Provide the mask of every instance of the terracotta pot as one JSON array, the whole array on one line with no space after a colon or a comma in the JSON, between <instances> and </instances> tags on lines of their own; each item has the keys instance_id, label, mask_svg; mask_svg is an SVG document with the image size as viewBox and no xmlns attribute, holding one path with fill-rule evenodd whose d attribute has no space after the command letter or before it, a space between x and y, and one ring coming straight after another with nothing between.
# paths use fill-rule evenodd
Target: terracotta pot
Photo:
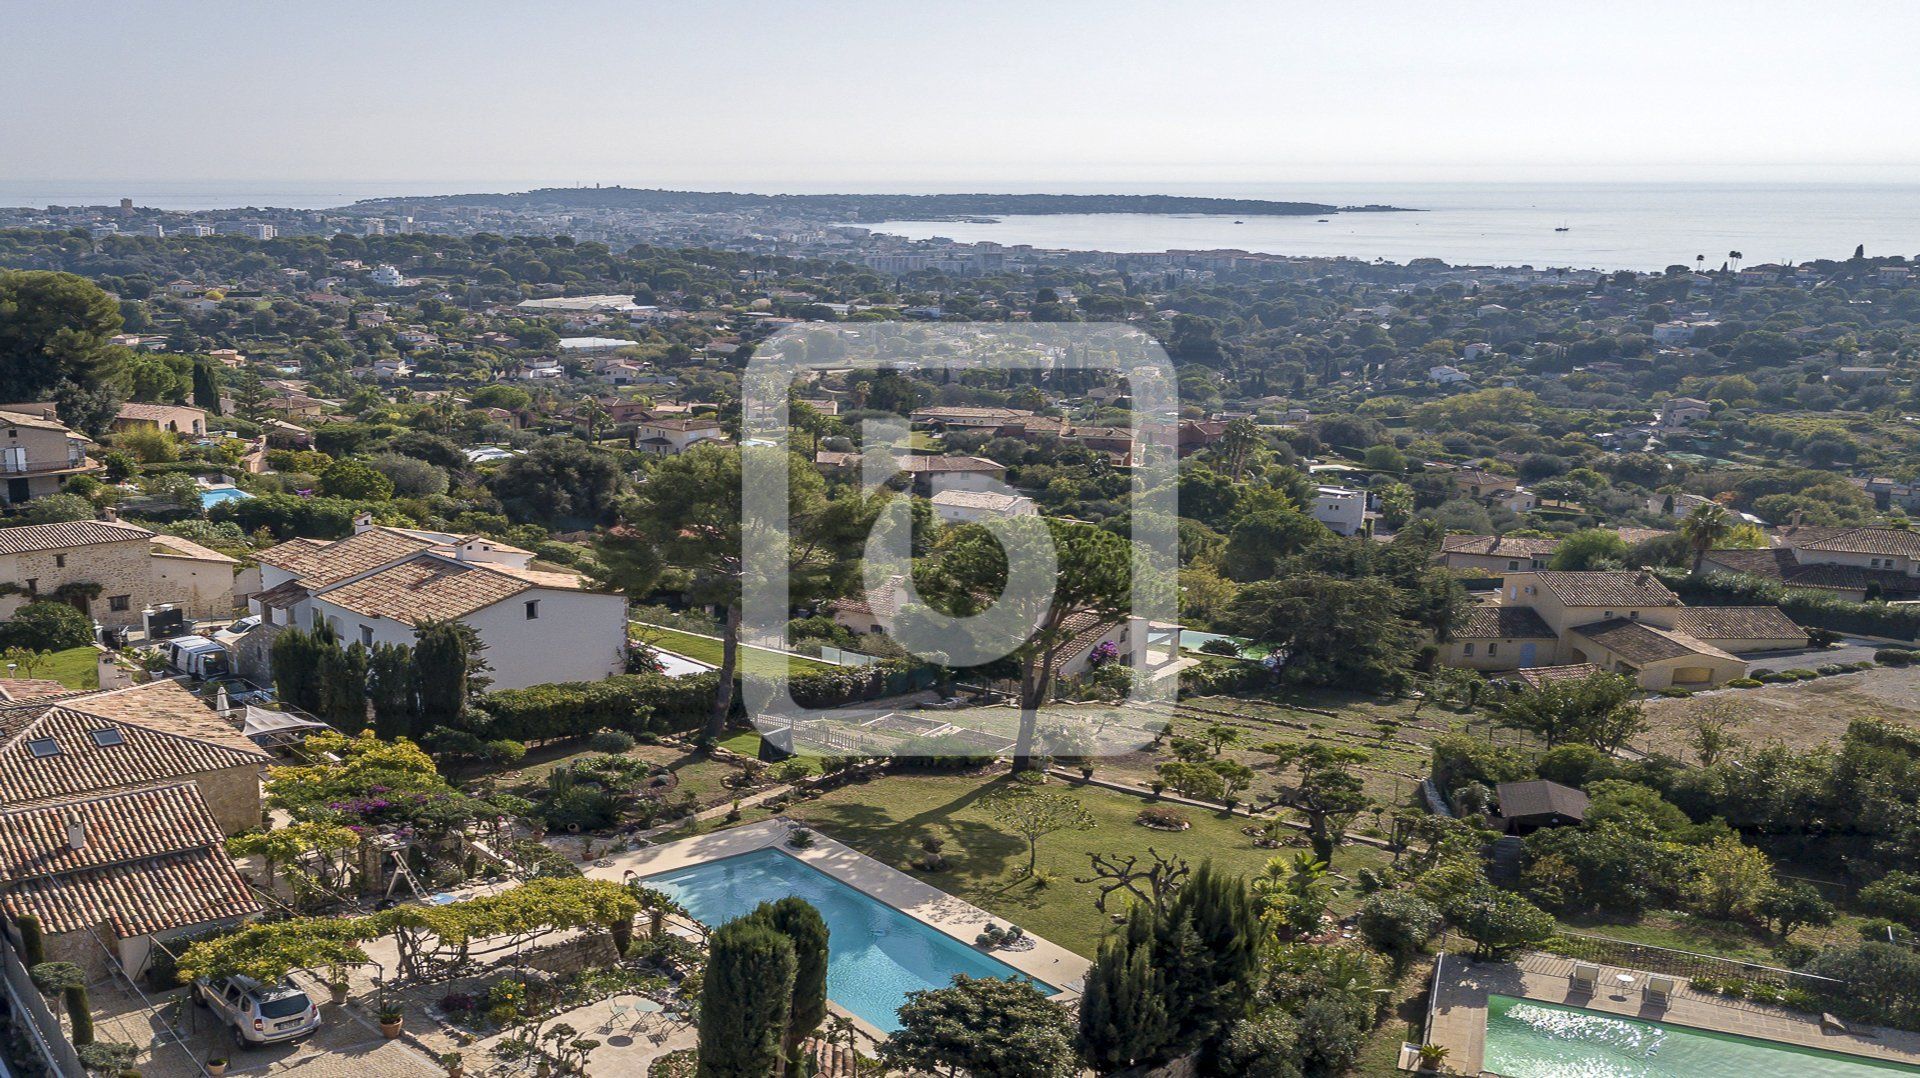
<instances>
[{"instance_id":1,"label":"terracotta pot","mask_svg":"<svg viewBox=\"0 0 1920 1078\"><path fill-rule=\"evenodd\" d=\"M205 1064L205 1069L210 1078L221 1078L226 1072L229 1064L225 1061L215 1062L210 1061Z\"/></svg>"},{"instance_id":2,"label":"terracotta pot","mask_svg":"<svg viewBox=\"0 0 1920 1078\"><path fill-rule=\"evenodd\" d=\"M390 1022L381 1020L379 1027L383 1036L388 1039L394 1039L398 1037L403 1025L403 1019L397 1019Z\"/></svg>"},{"instance_id":3,"label":"terracotta pot","mask_svg":"<svg viewBox=\"0 0 1920 1078\"><path fill-rule=\"evenodd\" d=\"M338 983L329 986L331 1002L336 1005L342 1005L347 1002L349 991L349 985L345 983Z\"/></svg>"}]
</instances>

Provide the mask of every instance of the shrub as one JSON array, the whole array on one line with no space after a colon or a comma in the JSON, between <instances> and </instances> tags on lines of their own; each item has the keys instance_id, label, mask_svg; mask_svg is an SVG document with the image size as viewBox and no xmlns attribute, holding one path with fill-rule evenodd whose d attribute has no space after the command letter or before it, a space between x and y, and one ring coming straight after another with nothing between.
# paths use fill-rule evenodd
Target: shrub
<instances>
[{"instance_id":1,"label":"shrub","mask_svg":"<svg viewBox=\"0 0 1920 1078\"><path fill-rule=\"evenodd\" d=\"M1693 691L1688 689L1671 687L1659 690L1659 695L1664 698L1687 698L1693 696Z\"/></svg>"},{"instance_id":2,"label":"shrub","mask_svg":"<svg viewBox=\"0 0 1920 1078\"><path fill-rule=\"evenodd\" d=\"M1136 823L1153 829L1172 831L1185 831L1191 826L1190 821L1186 814L1175 809L1159 807L1148 807L1140 811L1136 817Z\"/></svg>"},{"instance_id":3,"label":"shrub","mask_svg":"<svg viewBox=\"0 0 1920 1078\"><path fill-rule=\"evenodd\" d=\"M1381 891L1370 895L1363 903L1359 912L1357 927L1370 946L1400 962L1419 951L1439 930L1442 918L1439 910L1430 903L1410 893Z\"/></svg>"},{"instance_id":4,"label":"shrub","mask_svg":"<svg viewBox=\"0 0 1920 1078\"><path fill-rule=\"evenodd\" d=\"M0 649L18 647L34 650L59 651L85 646L93 642L92 620L68 603L41 600L30 602L16 610L11 619L0 625Z\"/></svg>"},{"instance_id":5,"label":"shrub","mask_svg":"<svg viewBox=\"0 0 1920 1078\"><path fill-rule=\"evenodd\" d=\"M1901 667L1909 666L1914 662L1917 652L1910 650L1894 648L1878 649L1874 654L1874 660L1879 663L1890 666Z\"/></svg>"},{"instance_id":6,"label":"shrub","mask_svg":"<svg viewBox=\"0 0 1920 1078\"><path fill-rule=\"evenodd\" d=\"M1760 680L1752 677L1742 677L1730 680L1726 683L1726 687L1735 688L1747 688L1758 687L1765 683Z\"/></svg>"},{"instance_id":7,"label":"shrub","mask_svg":"<svg viewBox=\"0 0 1920 1078\"><path fill-rule=\"evenodd\" d=\"M632 735L622 731L612 730L603 730L594 734L589 740L588 745L593 751L613 755L624 754L635 747L636 741Z\"/></svg>"}]
</instances>

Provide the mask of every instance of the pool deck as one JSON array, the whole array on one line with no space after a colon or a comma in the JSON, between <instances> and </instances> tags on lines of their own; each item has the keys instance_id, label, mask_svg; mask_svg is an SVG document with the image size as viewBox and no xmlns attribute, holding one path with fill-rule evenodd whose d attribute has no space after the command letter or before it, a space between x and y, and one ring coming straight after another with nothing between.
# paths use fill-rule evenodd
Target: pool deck
<instances>
[{"instance_id":1,"label":"pool deck","mask_svg":"<svg viewBox=\"0 0 1920 1078\"><path fill-rule=\"evenodd\" d=\"M1465 1074L1481 1074L1484 1063L1488 995L1494 994L1562 1005L1639 1020L1782 1043L1787 1045L1920 1066L1920 1034L1849 1024L1857 1033L1824 1032L1818 1015L1693 991L1685 978L1674 978L1679 987L1666 1005L1647 1000L1643 990L1648 974L1643 971L1600 965L1599 989L1592 992L1571 987L1574 960L1535 952L1513 962L1475 962L1461 955L1446 954L1437 978L1428 1041L1449 1048L1448 1064ZM1616 978L1630 975L1632 986L1622 988Z\"/></svg>"},{"instance_id":2,"label":"pool deck","mask_svg":"<svg viewBox=\"0 0 1920 1078\"><path fill-rule=\"evenodd\" d=\"M987 923L1005 924L1009 922L889 866L814 829L812 846L796 850L785 844L795 825L779 818L613 855L582 867L587 876L619 881L629 873L645 877L772 847L971 947ZM1078 999L1091 962L1057 944L1028 934L1023 945L1014 949L996 948L982 952L1059 991L1052 998L1065 1002Z\"/></svg>"}]
</instances>

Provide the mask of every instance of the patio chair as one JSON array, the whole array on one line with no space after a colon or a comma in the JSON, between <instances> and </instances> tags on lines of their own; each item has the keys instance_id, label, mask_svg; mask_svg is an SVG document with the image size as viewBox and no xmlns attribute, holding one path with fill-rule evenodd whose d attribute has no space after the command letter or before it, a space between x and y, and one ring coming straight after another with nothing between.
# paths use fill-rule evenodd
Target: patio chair
<instances>
[{"instance_id":1,"label":"patio chair","mask_svg":"<svg viewBox=\"0 0 1920 1078\"><path fill-rule=\"evenodd\" d=\"M605 1031L609 1031L635 1010L631 1005L623 1001L618 997L614 997L611 1003L609 1015L600 1028Z\"/></svg>"},{"instance_id":2,"label":"patio chair","mask_svg":"<svg viewBox=\"0 0 1920 1078\"><path fill-rule=\"evenodd\" d=\"M1576 963L1571 974L1571 987L1578 990L1584 990L1589 993L1597 993L1600 970L1598 966L1586 963Z\"/></svg>"},{"instance_id":3,"label":"patio chair","mask_svg":"<svg viewBox=\"0 0 1920 1078\"><path fill-rule=\"evenodd\" d=\"M1660 975L1649 976L1644 987L1644 994L1648 1001L1664 1005L1670 1003L1677 986L1673 977Z\"/></svg>"}]
</instances>

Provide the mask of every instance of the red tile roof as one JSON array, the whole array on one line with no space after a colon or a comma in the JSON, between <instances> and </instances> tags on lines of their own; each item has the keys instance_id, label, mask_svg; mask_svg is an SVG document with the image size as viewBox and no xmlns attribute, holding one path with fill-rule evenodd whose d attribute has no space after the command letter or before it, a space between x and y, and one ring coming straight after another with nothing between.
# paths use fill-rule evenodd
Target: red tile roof
<instances>
[{"instance_id":1,"label":"red tile roof","mask_svg":"<svg viewBox=\"0 0 1920 1078\"><path fill-rule=\"evenodd\" d=\"M221 846L222 834L194 783L182 783L0 812L0 906L9 916L37 915L48 934L65 934L105 924L116 937L128 938L250 915L260 908ZM76 820L84 825L83 845L76 849L69 841L69 825Z\"/></svg>"},{"instance_id":2,"label":"red tile roof","mask_svg":"<svg viewBox=\"0 0 1920 1078\"><path fill-rule=\"evenodd\" d=\"M176 683L165 681L126 689L0 707L0 804L14 804L146 784L239 766L260 767L270 758ZM119 743L101 745L93 735L103 729L119 730ZM34 744L50 740L59 752L36 756Z\"/></svg>"}]
</instances>

